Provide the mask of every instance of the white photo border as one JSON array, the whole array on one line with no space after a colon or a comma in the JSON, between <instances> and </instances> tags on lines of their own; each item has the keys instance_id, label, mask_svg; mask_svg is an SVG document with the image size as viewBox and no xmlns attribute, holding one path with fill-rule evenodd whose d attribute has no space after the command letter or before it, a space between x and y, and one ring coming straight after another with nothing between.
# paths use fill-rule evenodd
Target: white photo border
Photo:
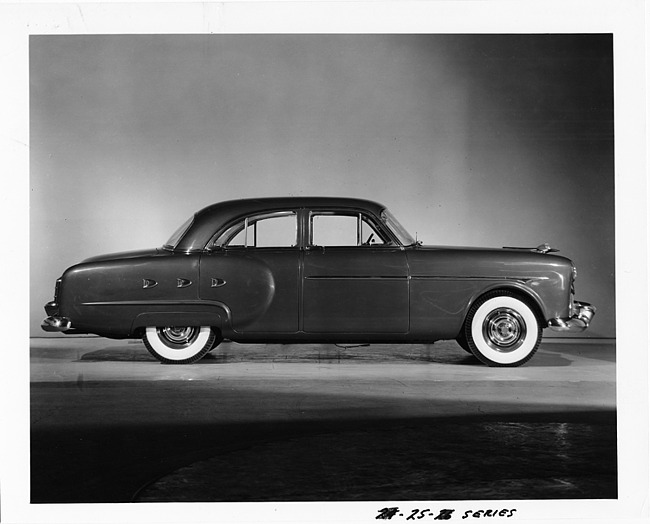
<instances>
[{"instance_id":1,"label":"white photo border","mask_svg":"<svg viewBox=\"0 0 650 524\"><path fill-rule=\"evenodd\" d=\"M374 522L380 504L397 505L405 502L318 503L120 504L29 504L29 309L27 288L29 276L29 35L83 34L330 33L608 33L614 34L615 102L616 270L617 298L617 397L619 428L619 499L611 500L516 501L518 519L528 523L572 519L594 522L639 522L648 520L648 333L648 254L646 93L646 31L644 20L650 13L647 3L633 0L549 1L524 0L327 2L317 1L280 2L271 0L258 2L229 1L216 3L174 2L79 2L72 4L49 2L13 4L0 3L0 64L3 75L3 115L1 145L6 173L0 198L5 227L5 249L3 265L7 279L2 307L3 317L12 319L12 329L19 334L19 343L7 343L2 356L3 414L1 488L2 521L15 523L228 522L308 523L313 522ZM452 504L459 514L478 505L469 501L433 502L428 506L437 510ZM628 315L634 316L631 331Z\"/></svg>"}]
</instances>

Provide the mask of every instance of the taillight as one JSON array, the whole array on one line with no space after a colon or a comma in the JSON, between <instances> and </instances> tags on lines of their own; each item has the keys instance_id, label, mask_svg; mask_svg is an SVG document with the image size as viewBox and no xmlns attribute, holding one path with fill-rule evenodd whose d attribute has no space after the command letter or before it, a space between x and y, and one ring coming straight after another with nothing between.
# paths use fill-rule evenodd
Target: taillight
<instances>
[{"instance_id":1,"label":"taillight","mask_svg":"<svg viewBox=\"0 0 650 524\"><path fill-rule=\"evenodd\" d=\"M577 277L577 269L575 265L573 263L572 266L572 274L570 290L571 288L571 294L575 294L575 288L574 283Z\"/></svg>"}]
</instances>

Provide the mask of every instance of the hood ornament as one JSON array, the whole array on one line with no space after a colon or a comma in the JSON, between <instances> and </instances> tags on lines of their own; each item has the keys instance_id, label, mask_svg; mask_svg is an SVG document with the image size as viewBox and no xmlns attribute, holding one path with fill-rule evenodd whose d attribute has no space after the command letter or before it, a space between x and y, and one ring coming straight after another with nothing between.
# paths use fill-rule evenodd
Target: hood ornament
<instances>
[{"instance_id":1,"label":"hood ornament","mask_svg":"<svg viewBox=\"0 0 650 524\"><path fill-rule=\"evenodd\" d=\"M557 252L560 250L551 247L548 243L543 243L536 247L535 250L536 251L543 254Z\"/></svg>"},{"instance_id":2,"label":"hood ornament","mask_svg":"<svg viewBox=\"0 0 650 524\"><path fill-rule=\"evenodd\" d=\"M557 252L560 250L552 247L548 243L544 243L534 247L512 247L504 246L504 249L519 250L529 251L544 254Z\"/></svg>"}]
</instances>

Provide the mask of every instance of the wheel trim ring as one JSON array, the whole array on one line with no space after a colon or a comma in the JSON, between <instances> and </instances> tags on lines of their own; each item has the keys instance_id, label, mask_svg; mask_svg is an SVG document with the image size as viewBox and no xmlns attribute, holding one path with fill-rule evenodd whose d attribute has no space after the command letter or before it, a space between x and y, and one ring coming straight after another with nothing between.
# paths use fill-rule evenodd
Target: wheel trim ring
<instances>
[{"instance_id":1,"label":"wheel trim ring","mask_svg":"<svg viewBox=\"0 0 650 524\"><path fill-rule=\"evenodd\" d=\"M526 323L522 316L516 311L510 308L504 307L499 307L487 314L482 325L482 332L485 343L492 349L501 353L509 353L517 350L525 341L527 332Z\"/></svg>"}]
</instances>

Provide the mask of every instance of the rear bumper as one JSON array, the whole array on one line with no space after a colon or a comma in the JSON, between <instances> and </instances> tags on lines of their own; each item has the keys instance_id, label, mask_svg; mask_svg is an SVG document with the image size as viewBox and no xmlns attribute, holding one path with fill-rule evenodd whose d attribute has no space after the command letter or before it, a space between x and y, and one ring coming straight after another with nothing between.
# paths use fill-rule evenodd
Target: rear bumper
<instances>
[{"instance_id":1,"label":"rear bumper","mask_svg":"<svg viewBox=\"0 0 650 524\"><path fill-rule=\"evenodd\" d=\"M71 329L71 322L67 317L50 316L42 321L41 327L44 331L49 332L63 332L67 331Z\"/></svg>"},{"instance_id":2,"label":"rear bumper","mask_svg":"<svg viewBox=\"0 0 650 524\"><path fill-rule=\"evenodd\" d=\"M556 318L552 319L548 322L548 326L554 331L576 333L581 332L588 328L592 319L596 312L596 308L590 304L584 302L574 301L573 304L573 308L571 317L565 318Z\"/></svg>"}]
</instances>

